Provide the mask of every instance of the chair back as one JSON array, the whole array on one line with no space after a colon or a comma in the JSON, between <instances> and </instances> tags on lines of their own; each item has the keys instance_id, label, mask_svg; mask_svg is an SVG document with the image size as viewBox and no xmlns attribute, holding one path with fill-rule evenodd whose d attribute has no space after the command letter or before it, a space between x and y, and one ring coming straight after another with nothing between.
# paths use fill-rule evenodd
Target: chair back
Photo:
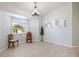
<instances>
[{"instance_id":1,"label":"chair back","mask_svg":"<svg viewBox=\"0 0 79 59\"><path fill-rule=\"evenodd\" d=\"M8 37L8 41L13 39L13 34L9 34Z\"/></svg>"},{"instance_id":2,"label":"chair back","mask_svg":"<svg viewBox=\"0 0 79 59\"><path fill-rule=\"evenodd\" d=\"M27 37L32 37L32 33L30 32L28 32L27 35Z\"/></svg>"}]
</instances>

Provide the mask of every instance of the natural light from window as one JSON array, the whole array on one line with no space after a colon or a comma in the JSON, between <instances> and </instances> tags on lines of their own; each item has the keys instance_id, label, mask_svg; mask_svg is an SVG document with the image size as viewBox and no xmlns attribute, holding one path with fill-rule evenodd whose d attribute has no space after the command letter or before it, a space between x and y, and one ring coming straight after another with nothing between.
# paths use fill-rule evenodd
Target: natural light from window
<instances>
[{"instance_id":1,"label":"natural light from window","mask_svg":"<svg viewBox=\"0 0 79 59\"><path fill-rule=\"evenodd\" d=\"M20 18L16 17L12 17L12 33L23 33L28 31L28 21L25 19Z\"/></svg>"}]
</instances>

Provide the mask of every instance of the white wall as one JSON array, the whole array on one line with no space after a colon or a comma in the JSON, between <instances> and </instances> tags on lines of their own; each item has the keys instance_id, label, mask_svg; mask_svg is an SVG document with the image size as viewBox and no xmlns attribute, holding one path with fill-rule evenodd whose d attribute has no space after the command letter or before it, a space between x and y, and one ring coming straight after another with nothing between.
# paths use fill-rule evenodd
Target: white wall
<instances>
[{"instance_id":1,"label":"white wall","mask_svg":"<svg viewBox=\"0 0 79 59\"><path fill-rule=\"evenodd\" d=\"M31 31L33 36L33 41L39 41L40 40L40 36L39 32L40 34L39 24L40 18L38 17L33 17L29 18L29 31Z\"/></svg>"},{"instance_id":2,"label":"white wall","mask_svg":"<svg viewBox=\"0 0 79 59\"><path fill-rule=\"evenodd\" d=\"M56 19L60 19L60 20L64 18L67 20L67 26L65 27L59 27L45 28L47 27L44 28L45 30L44 40L47 41L58 44L68 46L70 46L68 47L72 46L72 3L69 3L68 1L67 5L64 5L60 7L46 15L43 19L44 25L45 25L46 20L48 24L48 22L54 22L52 21Z\"/></svg>"},{"instance_id":3,"label":"white wall","mask_svg":"<svg viewBox=\"0 0 79 59\"><path fill-rule=\"evenodd\" d=\"M79 2L75 2L73 3L72 4L72 22L73 20L72 24L73 28L72 26L72 43L74 44L71 44L75 47L79 47Z\"/></svg>"},{"instance_id":4,"label":"white wall","mask_svg":"<svg viewBox=\"0 0 79 59\"><path fill-rule=\"evenodd\" d=\"M1 51L7 48L8 46L8 40L7 36L11 31L11 18L5 13L0 11L0 51Z\"/></svg>"}]
</instances>

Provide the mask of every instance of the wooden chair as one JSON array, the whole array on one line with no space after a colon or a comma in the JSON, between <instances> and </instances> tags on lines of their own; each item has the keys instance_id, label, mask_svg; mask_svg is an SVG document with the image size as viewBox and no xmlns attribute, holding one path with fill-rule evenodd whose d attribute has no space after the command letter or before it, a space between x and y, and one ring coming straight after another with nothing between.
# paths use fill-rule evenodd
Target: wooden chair
<instances>
[{"instance_id":1,"label":"wooden chair","mask_svg":"<svg viewBox=\"0 0 79 59\"><path fill-rule=\"evenodd\" d=\"M32 34L33 33L29 32L26 34L27 37L26 40L28 44L29 40L31 44L32 42Z\"/></svg>"},{"instance_id":2,"label":"wooden chair","mask_svg":"<svg viewBox=\"0 0 79 59\"><path fill-rule=\"evenodd\" d=\"M8 49L11 45L12 43L12 45L15 49L15 44L16 42L18 46L19 45L18 42L20 41L13 39L13 34L9 34L8 37Z\"/></svg>"}]
</instances>

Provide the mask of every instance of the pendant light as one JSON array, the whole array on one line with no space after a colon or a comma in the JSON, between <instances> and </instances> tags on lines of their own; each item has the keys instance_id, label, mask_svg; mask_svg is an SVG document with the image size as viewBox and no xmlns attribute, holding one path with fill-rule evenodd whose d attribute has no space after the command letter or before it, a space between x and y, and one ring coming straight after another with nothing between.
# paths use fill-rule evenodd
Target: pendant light
<instances>
[{"instance_id":1,"label":"pendant light","mask_svg":"<svg viewBox=\"0 0 79 59\"><path fill-rule=\"evenodd\" d=\"M34 2L34 11L32 12L32 16L39 16L40 13L38 12L37 7L37 2Z\"/></svg>"}]
</instances>

